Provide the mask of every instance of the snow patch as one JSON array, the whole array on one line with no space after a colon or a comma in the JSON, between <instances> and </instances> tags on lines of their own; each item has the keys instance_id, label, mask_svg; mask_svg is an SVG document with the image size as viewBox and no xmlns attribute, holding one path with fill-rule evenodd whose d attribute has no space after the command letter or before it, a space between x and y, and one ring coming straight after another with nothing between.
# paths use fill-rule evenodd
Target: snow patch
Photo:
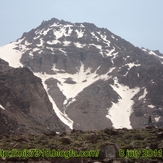
<instances>
[{"instance_id":1,"label":"snow patch","mask_svg":"<svg viewBox=\"0 0 163 163\"><path fill-rule=\"evenodd\" d=\"M56 40L60 38L64 35L65 31L62 27L60 30L55 30L54 28L53 32L54 30L54 35L56 36Z\"/></svg>"},{"instance_id":2,"label":"snow patch","mask_svg":"<svg viewBox=\"0 0 163 163\"><path fill-rule=\"evenodd\" d=\"M155 121L158 122L161 117L159 116L160 117L155 117Z\"/></svg>"},{"instance_id":3,"label":"snow patch","mask_svg":"<svg viewBox=\"0 0 163 163\"><path fill-rule=\"evenodd\" d=\"M161 59L163 59L163 56L161 56L157 55L154 51L142 48L142 51L146 52L146 54L153 55Z\"/></svg>"},{"instance_id":4,"label":"snow patch","mask_svg":"<svg viewBox=\"0 0 163 163\"><path fill-rule=\"evenodd\" d=\"M91 74L91 69L89 68L85 70L84 67L84 65L81 61L81 65L79 69L78 67L78 72L75 74L73 74L63 73L64 70L59 70L54 65L52 69L57 72L58 70L57 74L48 74L34 73L36 76L41 78L45 89L47 91L48 95L49 98L57 115L62 121L64 123L72 129L73 123L74 122L70 119L69 118L65 112L63 114L57 107L55 103L55 102L50 95L49 95L47 86L45 83L46 80L50 78L53 78L58 80L60 82L56 84L60 90L64 95L66 98L64 102L64 107L66 107L70 104L76 100L75 98L82 90L90 85L95 82L99 80L107 80L111 77L107 75L108 73L101 75L96 74L96 72L92 73ZM65 79L67 78L72 78L72 80L76 82L75 84L71 84L65 83ZM83 82L83 80L86 80L86 82ZM63 71L60 73L59 71Z\"/></svg>"},{"instance_id":5,"label":"snow patch","mask_svg":"<svg viewBox=\"0 0 163 163\"><path fill-rule=\"evenodd\" d=\"M46 49L50 49L51 51L55 50L51 47L46 47Z\"/></svg>"},{"instance_id":6,"label":"snow patch","mask_svg":"<svg viewBox=\"0 0 163 163\"><path fill-rule=\"evenodd\" d=\"M114 39L116 38L112 35L110 36Z\"/></svg>"},{"instance_id":7,"label":"snow patch","mask_svg":"<svg viewBox=\"0 0 163 163\"><path fill-rule=\"evenodd\" d=\"M57 27L61 25L57 23L53 23L50 27L50 28L55 27Z\"/></svg>"},{"instance_id":8,"label":"snow patch","mask_svg":"<svg viewBox=\"0 0 163 163\"><path fill-rule=\"evenodd\" d=\"M46 34L47 36L47 34L50 29L49 28L46 30L44 30L42 34L45 36Z\"/></svg>"},{"instance_id":9,"label":"snow patch","mask_svg":"<svg viewBox=\"0 0 163 163\"><path fill-rule=\"evenodd\" d=\"M68 46L71 42L69 41L63 41L64 46Z\"/></svg>"},{"instance_id":10,"label":"snow patch","mask_svg":"<svg viewBox=\"0 0 163 163\"><path fill-rule=\"evenodd\" d=\"M81 48L85 45L83 45L78 42L74 43L75 46L79 48Z\"/></svg>"},{"instance_id":11,"label":"snow patch","mask_svg":"<svg viewBox=\"0 0 163 163\"><path fill-rule=\"evenodd\" d=\"M63 52L65 56L67 56L66 52L61 48L58 48L58 50L62 52L62 54Z\"/></svg>"},{"instance_id":12,"label":"snow patch","mask_svg":"<svg viewBox=\"0 0 163 163\"><path fill-rule=\"evenodd\" d=\"M19 50L14 49L16 46L16 42L13 42L9 44L4 46L0 47L0 58L8 62L10 66L15 68L19 67L23 67L22 63L20 61L22 54L23 53Z\"/></svg>"},{"instance_id":13,"label":"snow patch","mask_svg":"<svg viewBox=\"0 0 163 163\"><path fill-rule=\"evenodd\" d=\"M95 46L96 48L101 50L102 46L100 45L92 44L88 44L91 46Z\"/></svg>"},{"instance_id":14,"label":"snow patch","mask_svg":"<svg viewBox=\"0 0 163 163\"><path fill-rule=\"evenodd\" d=\"M148 54L153 55L161 59L163 59L163 56L160 56L155 53L156 52L150 51L149 50ZM162 63L162 62L161 61L161 63Z\"/></svg>"},{"instance_id":15,"label":"snow patch","mask_svg":"<svg viewBox=\"0 0 163 163\"><path fill-rule=\"evenodd\" d=\"M35 52L41 50L39 48L35 48L34 47L33 52Z\"/></svg>"},{"instance_id":16,"label":"snow patch","mask_svg":"<svg viewBox=\"0 0 163 163\"><path fill-rule=\"evenodd\" d=\"M40 30L38 30L36 31L35 32L36 35L39 34Z\"/></svg>"},{"instance_id":17,"label":"snow patch","mask_svg":"<svg viewBox=\"0 0 163 163\"><path fill-rule=\"evenodd\" d=\"M6 109L0 104L0 108L4 110Z\"/></svg>"},{"instance_id":18,"label":"snow patch","mask_svg":"<svg viewBox=\"0 0 163 163\"><path fill-rule=\"evenodd\" d=\"M114 57L119 53L117 52L113 53L115 50L115 48L114 48L111 50L107 53L106 52L106 56L114 56L112 59L116 58ZM113 61L112 60L112 62L113 62Z\"/></svg>"},{"instance_id":19,"label":"snow patch","mask_svg":"<svg viewBox=\"0 0 163 163\"><path fill-rule=\"evenodd\" d=\"M64 104L67 104L69 99L71 98L72 99L76 97L82 90L90 85L100 79L102 80L106 80L110 78L109 77L106 72L106 74L97 76L98 75L94 72L95 73L91 73L91 69L87 68L89 69L84 70L84 65L82 62L81 65L77 73L75 74L70 74L66 73L62 74L57 74L56 78L60 81L60 85L58 82L58 86L59 88L62 92L65 95L66 99L64 102ZM65 78L72 78L72 80L76 82L75 84L71 84L65 83L64 84ZM83 80L85 80L88 82L83 82Z\"/></svg>"},{"instance_id":20,"label":"snow patch","mask_svg":"<svg viewBox=\"0 0 163 163\"><path fill-rule=\"evenodd\" d=\"M115 84L110 86L115 90L113 91L115 91L119 94L120 98L118 103L116 103L112 102L112 107L108 109L108 115L105 116L112 121L114 129L115 128L121 128L125 127L126 128L131 129L132 127L130 123L130 116L132 112L132 106L134 103L133 99L132 101L133 96L137 94L138 93L140 89L138 88L131 89L127 86L123 85L119 83L117 78L114 78L114 80Z\"/></svg>"},{"instance_id":21,"label":"snow patch","mask_svg":"<svg viewBox=\"0 0 163 163\"><path fill-rule=\"evenodd\" d=\"M114 61L113 61L116 57L118 53L118 52L113 53L111 52L106 56L112 55L110 56L114 56L111 58L111 61L114 65Z\"/></svg>"},{"instance_id":22,"label":"snow patch","mask_svg":"<svg viewBox=\"0 0 163 163\"><path fill-rule=\"evenodd\" d=\"M130 69L135 66L138 67L136 66L141 66L141 64L129 63L125 64L127 66L128 64L129 68Z\"/></svg>"},{"instance_id":23,"label":"snow patch","mask_svg":"<svg viewBox=\"0 0 163 163\"><path fill-rule=\"evenodd\" d=\"M140 100L146 97L147 93L148 93L146 89L145 87L143 95L140 96L138 100Z\"/></svg>"},{"instance_id":24,"label":"snow patch","mask_svg":"<svg viewBox=\"0 0 163 163\"><path fill-rule=\"evenodd\" d=\"M51 28L56 27L63 27L68 28L66 27L70 27L74 26L70 24L62 25L64 24L59 24L58 22L53 24L49 27Z\"/></svg>"},{"instance_id":25,"label":"snow patch","mask_svg":"<svg viewBox=\"0 0 163 163\"><path fill-rule=\"evenodd\" d=\"M74 26L70 24L67 24L63 26L66 28L69 27L69 28Z\"/></svg>"},{"instance_id":26,"label":"snow patch","mask_svg":"<svg viewBox=\"0 0 163 163\"><path fill-rule=\"evenodd\" d=\"M26 47L27 46L32 44L30 43L26 41L25 42Z\"/></svg>"},{"instance_id":27,"label":"snow patch","mask_svg":"<svg viewBox=\"0 0 163 163\"><path fill-rule=\"evenodd\" d=\"M77 38L79 38L83 37L84 32L80 30L80 31L76 29L75 31L77 34Z\"/></svg>"},{"instance_id":28,"label":"snow patch","mask_svg":"<svg viewBox=\"0 0 163 163\"><path fill-rule=\"evenodd\" d=\"M152 78L151 83L155 84L154 83L153 79Z\"/></svg>"},{"instance_id":29,"label":"snow patch","mask_svg":"<svg viewBox=\"0 0 163 163\"><path fill-rule=\"evenodd\" d=\"M53 71L58 72L62 71L63 72L66 70L62 69L58 69L56 68L56 64L54 64L52 68Z\"/></svg>"},{"instance_id":30,"label":"snow patch","mask_svg":"<svg viewBox=\"0 0 163 163\"><path fill-rule=\"evenodd\" d=\"M148 105L148 107L152 108L156 107L153 105Z\"/></svg>"},{"instance_id":31,"label":"snow patch","mask_svg":"<svg viewBox=\"0 0 163 163\"><path fill-rule=\"evenodd\" d=\"M43 45L43 39L41 37L40 42L39 44L37 44L38 47L42 47Z\"/></svg>"},{"instance_id":32,"label":"snow patch","mask_svg":"<svg viewBox=\"0 0 163 163\"><path fill-rule=\"evenodd\" d=\"M33 57L33 53L31 52L29 52L29 55L32 59Z\"/></svg>"},{"instance_id":33,"label":"snow patch","mask_svg":"<svg viewBox=\"0 0 163 163\"><path fill-rule=\"evenodd\" d=\"M96 73L97 69L95 72L91 72L91 69L89 68L85 70L84 68L84 64L82 62L81 65L78 69L77 67L78 72L74 74L64 73L62 73L65 70L57 69L55 65L53 66L52 70L57 71L58 71L58 73L53 75L49 75L49 79L51 77L55 78L60 82L57 84L60 90L64 95L66 97L66 101L65 99L64 104L68 105L70 99L74 99L75 101L75 98L82 90L90 85L95 82L99 80L106 80L110 78L111 77L107 75L110 70L105 74L101 75L99 75ZM77 83L74 84L71 84L65 83L65 79L67 78L70 78ZM82 82L85 80L87 82ZM61 74L60 71L61 71L62 71ZM112 72L112 69L111 70Z\"/></svg>"},{"instance_id":34,"label":"snow patch","mask_svg":"<svg viewBox=\"0 0 163 163\"><path fill-rule=\"evenodd\" d=\"M90 32L94 38L96 38L98 42L100 40L96 35L94 32Z\"/></svg>"},{"instance_id":35,"label":"snow patch","mask_svg":"<svg viewBox=\"0 0 163 163\"><path fill-rule=\"evenodd\" d=\"M106 43L109 48L110 46L110 42L111 41L107 40L106 36L107 37L106 35L101 35L101 37L105 43Z\"/></svg>"},{"instance_id":36,"label":"snow patch","mask_svg":"<svg viewBox=\"0 0 163 163\"><path fill-rule=\"evenodd\" d=\"M72 29L70 27L73 25L60 25L59 29L60 28L59 30L57 29L58 30L54 29L53 32L56 37L56 40L60 38L64 35L65 36L70 36L70 35L72 31ZM67 31L68 31L68 32L67 33Z\"/></svg>"},{"instance_id":37,"label":"snow patch","mask_svg":"<svg viewBox=\"0 0 163 163\"><path fill-rule=\"evenodd\" d=\"M40 35L37 36L33 38L35 40L41 37L40 36Z\"/></svg>"},{"instance_id":38,"label":"snow patch","mask_svg":"<svg viewBox=\"0 0 163 163\"><path fill-rule=\"evenodd\" d=\"M127 70L127 72L122 76L127 76L128 72Z\"/></svg>"},{"instance_id":39,"label":"snow patch","mask_svg":"<svg viewBox=\"0 0 163 163\"><path fill-rule=\"evenodd\" d=\"M108 73L111 73L115 68L116 70L116 67L112 67L112 69L111 67Z\"/></svg>"},{"instance_id":40,"label":"snow patch","mask_svg":"<svg viewBox=\"0 0 163 163\"><path fill-rule=\"evenodd\" d=\"M58 43L62 43L61 42L57 40L53 40L51 41L47 41L47 44L54 45Z\"/></svg>"},{"instance_id":41,"label":"snow patch","mask_svg":"<svg viewBox=\"0 0 163 163\"><path fill-rule=\"evenodd\" d=\"M73 30L73 29L69 27L68 32L69 37L70 35Z\"/></svg>"}]
</instances>

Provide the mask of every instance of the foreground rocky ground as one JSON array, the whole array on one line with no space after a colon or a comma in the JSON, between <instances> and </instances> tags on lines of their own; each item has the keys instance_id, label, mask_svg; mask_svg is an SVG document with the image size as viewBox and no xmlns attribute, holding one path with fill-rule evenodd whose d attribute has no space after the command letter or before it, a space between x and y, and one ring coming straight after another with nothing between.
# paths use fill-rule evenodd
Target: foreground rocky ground
<instances>
[{"instance_id":1,"label":"foreground rocky ground","mask_svg":"<svg viewBox=\"0 0 163 163\"><path fill-rule=\"evenodd\" d=\"M36 135L32 133L28 135L0 135L0 157L1 155L0 162L3 163L10 163L14 162L21 163L113 163L136 163L150 163L150 162L154 163L163 162L162 149L163 151L163 128L147 127L143 129L135 129L129 130L124 128L115 130L116 129L108 129L96 131L88 131L84 132L79 130L72 130L71 133L59 133L51 132L43 134ZM40 153L36 152L35 153L34 157L26 158L19 157L15 158L6 158L2 157L4 151L8 151L14 149L22 150L27 149L36 149L40 150L45 149L50 151L55 150L63 151L74 150L80 153L80 151L88 151L93 150L97 151L95 157L89 157L89 154L87 152L87 157L82 157L74 158L76 157L68 158L55 158L47 152L43 157L38 157ZM138 155L138 151L141 151L140 155Z\"/></svg>"}]
</instances>

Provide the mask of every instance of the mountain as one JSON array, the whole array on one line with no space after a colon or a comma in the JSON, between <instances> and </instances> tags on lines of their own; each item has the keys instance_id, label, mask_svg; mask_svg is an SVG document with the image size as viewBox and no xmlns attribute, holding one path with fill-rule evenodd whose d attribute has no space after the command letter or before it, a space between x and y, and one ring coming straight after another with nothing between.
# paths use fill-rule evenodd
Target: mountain
<instances>
[{"instance_id":1,"label":"mountain","mask_svg":"<svg viewBox=\"0 0 163 163\"><path fill-rule=\"evenodd\" d=\"M159 127L163 125L163 75L162 54L158 51L151 51L144 48L141 49L135 46L104 28L99 28L90 23L72 23L54 18L48 21L43 21L40 26L30 31L23 34L21 38L11 43L0 48L0 58L8 62L10 66L15 68L20 67L27 67L32 71L34 75L40 78L49 98L55 113L61 121L71 129L92 130L103 129L107 127L122 128L140 128L146 125L148 121L148 116L152 117L153 124Z\"/></svg>"}]
</instances>

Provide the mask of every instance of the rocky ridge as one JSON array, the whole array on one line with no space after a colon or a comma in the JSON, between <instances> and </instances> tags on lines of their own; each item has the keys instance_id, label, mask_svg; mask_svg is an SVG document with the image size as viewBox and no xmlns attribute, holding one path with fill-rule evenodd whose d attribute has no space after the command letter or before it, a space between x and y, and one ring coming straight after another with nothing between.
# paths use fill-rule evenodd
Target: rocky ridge
<instances>
[{"instance_id":1,"label":"rocky ridge","mask_svg":"<svg viewBox=\"0 0 163 163\"><path fill-rule=\"evenodd\" d=\"M51 130L60 131L65 131L65 126L61 122L53 111L52 106L45 91L41 82L40 78L34 76L32 72L26 67L22 68L15 68L9 67L8 63L1 59L0 60L0 127L0 133L7 134L12 134L35 133L40 133Z\"/></svg>"}]
</instances>

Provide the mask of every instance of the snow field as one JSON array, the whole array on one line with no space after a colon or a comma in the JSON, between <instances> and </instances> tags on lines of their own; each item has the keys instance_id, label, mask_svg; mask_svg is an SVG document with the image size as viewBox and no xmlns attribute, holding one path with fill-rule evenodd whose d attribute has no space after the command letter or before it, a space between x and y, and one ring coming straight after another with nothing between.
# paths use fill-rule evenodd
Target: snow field
<instances>
[{"instance_id":1,"label":"snow field","mask_svg":"<svg viewBox=\"0 0 163 163\"><path fill-rule=\"evenodd\" d=\"M19 67L23 67L23 66L20 61L22 55L22 51L15 50L14 48L16 47L16 43L14 42L12 43L11 43L7 45L0 47L0 58L8 62L10 64L8 65L15 68Z\"/></svg>"},{"instance_id":2,"label":"snow field","mask_svg":"<svg viewBox=\"0 0 163 163\"><path fill-rule=\"evenodd\" d=\"M118 83L118 82L117 78L114 78L114 80L115 84L110 86L119 94L120 98L118 103L113 103L112 101L112 107L108 109L108 115L105 116L110 119L112 121L114 129L115 128L121 128L125 127L126 128L131 129L132 127L130 123L130 116L132 112L132 106L134 103L132 99L132 97L138 93L140 89L139 88L129 89L129 87Z\"/></svg>"},{"instance_id":3,"label":"snow field","mask_svg":"<svg viewBox=\"0 0 163 163\"><path fill-rule=\"evenodd\" d=\"M48 94L48 96L50 100L53 105L53 108L58 117L62 120L61 121L72 129L73 125L73 122L68 116L65 112L63 114L56 105L55 102L49 94L47 85L45 83L46 80L52 77L56 79L60 82L60 84L58 83L57 85L60 90L66 97L65 101L64 102L65 107L66 107L71 103L75 101L75 98L82 90L90 85L100 79L102 80L106 80L110 78L107 74L109 74L107 73L113 70L113 69L110 70L105 74L97 76L96 71L95 72L91 74L86 74L88 73L92 70L89 68L86 70L84 70L84 66L82 62L81 65L77 73L76 74L60 73L58 72L57 74L51 75L44 73L45 74L39 73L33 73L38 77L42 79L42 81L43 85ZM64 83L67 78L72 78L72 80L76 82L76 84L72 84ZM54 64L53 70L57 71L58 69L55 68L55 66ZM86 80L86 82L83 82L83 80Z\"/></svg>"}]
</instances>

